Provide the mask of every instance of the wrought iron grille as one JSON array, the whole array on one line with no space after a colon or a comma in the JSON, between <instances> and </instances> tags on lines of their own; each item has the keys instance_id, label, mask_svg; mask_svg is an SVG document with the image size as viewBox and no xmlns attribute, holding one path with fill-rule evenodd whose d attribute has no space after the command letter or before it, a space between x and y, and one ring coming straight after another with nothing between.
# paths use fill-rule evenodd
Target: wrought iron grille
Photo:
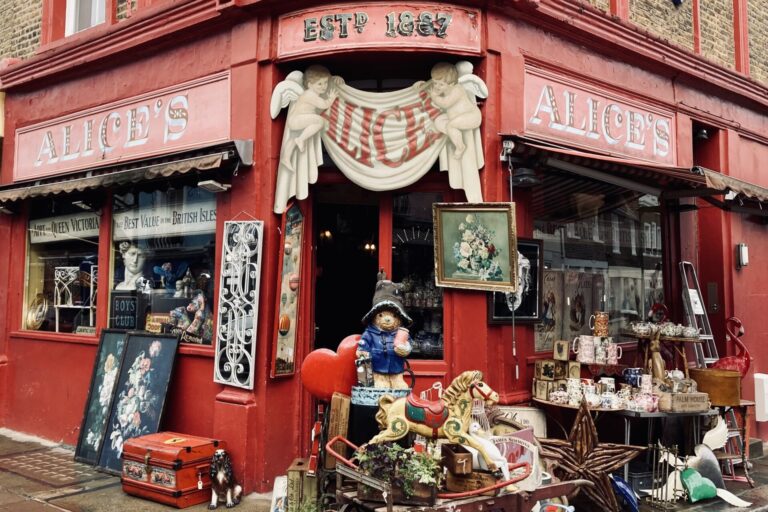
<instances>
[{"instance_id":1,"label":"wrought iron grille","mask_svg":"<svg viewBox=\"0 0 768 512\"><path fill-rule=\"evenodd\" d=\"M253 389L254 366L261 265L261 253L263 230L263 221L227 221L224 226L216 340L215 367L214 382L247 389Z\"/></svg>"}]
</instances>

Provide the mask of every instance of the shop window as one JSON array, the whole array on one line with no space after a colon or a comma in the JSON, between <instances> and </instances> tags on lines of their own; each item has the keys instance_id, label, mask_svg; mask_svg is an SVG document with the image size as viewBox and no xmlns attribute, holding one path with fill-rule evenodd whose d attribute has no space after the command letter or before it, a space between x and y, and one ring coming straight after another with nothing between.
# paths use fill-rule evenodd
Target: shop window
<instances>
[{"instance_id":1,"label":"shop window","mask_svg":"<svg viewBox=\"0 0 768 512\"><path fill-rule=\"evenodd\" d=\"M152 332L167 332L179 334L183 342L211 344L213 332L213 295L215 251L216 203L214 194L196 187L180 186L167 189L114 194L112 245L114 266L110 296L109 327L124 329L142 329Z\"/></svg>"},{"instance_id":2,"label":"shop window","mask_svg":"<svg viewBox=\"0 0 768 512\"><path fill-rule=\"evenodd\" d=\"M432 210L432 204L443 200L439 193L414 193L393 195L392 242L393 240L392 258L393 280L403 284L404 306L415 322L411 327L411 336L413 340L413 350L409 358L414 359L443 359L443 302L442 289L435 286L434 261L434 242Z\"/></svg>"},{"instance_id":3,"label":"shop window","mask_svg":"<svg viewBox=\"0 0 768 512\"><path fill-rule=\"evenodd\" d=\"M26 299L22 325L24 329L64 333L95 334L96 296L99 271L97 263L100 212L81 200L62 202L50 200L34 201L30 206L31 215L28 225L28 243L26 278Z\"/></svg>"},{"instance_id":4,"label":"shop window","mask_svg":"<svg viewBox=\"0 0 768 512\"><path fill-rule=\"evenodd\" d=\"M645 319L653 304L664 301L662 258L661 219L657 197L634 193L605 184L581 181L577 188L594 190L589 193L568 193L566 187L560 187L561 193L553 193L551 188L534 191L534 238L542 240L544 249L544 266L542 284L542 321L536 328L536 351L550 351L555 339L572 339L579 334L590 334L589 317L595 310L608 311L610 318L610 334L617 337L629 322ZM599 230L599 235L589 232L593 229ZM570 183L574 178L562 178Z\"/></svg>"},{"instance_id":5,"label":"shop window","mask_svg":"<svg viewBox=\"0 0 768 512\"><path fill-rule=\"evenodd\" d=\"M65 35L68 36L105 22L105 0L67 0L66 9L66 14Z\"/></svg>"}]
</instances>

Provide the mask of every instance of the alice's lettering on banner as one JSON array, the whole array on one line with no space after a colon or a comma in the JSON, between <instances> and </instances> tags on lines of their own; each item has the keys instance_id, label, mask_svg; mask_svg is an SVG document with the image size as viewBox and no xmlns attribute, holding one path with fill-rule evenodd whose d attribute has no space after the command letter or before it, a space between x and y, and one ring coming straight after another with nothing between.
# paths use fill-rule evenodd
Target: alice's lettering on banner
<instances>
[{"instance_id":1,"label":"alice's lettering on banner","mask_svg":"<svg viewBox=\"0 0 768 512\"><path fill-rule=\"evenodd\" d=\"M323 147L345 177L363 188L374 191L393 190L408 186L422 177L438 161L440 170L448 172L450 187L464 190L469 202L483 202L478 171L485 165L479 128L483 119L475 98L487 98L488 92L485 83L473 73L472 64L464 60L455 64L439 63L432 67L430 80L417 82L410 87L396 91L380 93L362 91L346 85L341 77L333 76L322 66L310 66L305 72L293 71L275 87L271 102L271 115L274 120L286 105L288 110L278 167L274 209L275 213L283 213L290 198L305 199L308 195L308 185L317 182L317 168L322 164Z\"/></svg>"}]
</instances>

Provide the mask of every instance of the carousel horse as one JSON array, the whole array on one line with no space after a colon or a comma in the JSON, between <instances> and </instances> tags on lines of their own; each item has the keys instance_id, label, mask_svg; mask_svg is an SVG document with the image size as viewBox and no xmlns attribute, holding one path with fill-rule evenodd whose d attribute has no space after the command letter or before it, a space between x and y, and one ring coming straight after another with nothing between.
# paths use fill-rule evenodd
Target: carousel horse
<instances>
[{"instance_id":1,"label":"carousel horse","mask_svg":"<svg viewBox=\"0 0 768 512\"><path fill-rule=\"evenodd\" d=\"M745 345L741 342L740 337L744 335L745 331L741 321L735 317L729 317L726 321L727 340L732 341L736 346L738 351L736 355L721 358L712 365L713 368L738 371L743 379L749 369L751 362L750 354Z\"/></svg>"},{"instance_id":2,"label":"carousel horse","mask_svg":"<svg viewBox=\"0 0 768 512\"><path fill-rule=\"evenodd\" d=\"M496 471L500 469L493 456L469 432L471 422L472 404L473 399L483 400L487 406L497 402L499 397L497 393L482 381L484 375L479 371L465 371L453 380L451 384L443 393L439 400L432 401L421 399L412 393L408 397L396 398L391 395L385 395L379 399L379 410L376 415L376 419L382 431L368 442L372 444L399 440L412 431L429 439L446 438L449 442L470 446L480 453L491 471Z\"/></svg>"}]
</instances>

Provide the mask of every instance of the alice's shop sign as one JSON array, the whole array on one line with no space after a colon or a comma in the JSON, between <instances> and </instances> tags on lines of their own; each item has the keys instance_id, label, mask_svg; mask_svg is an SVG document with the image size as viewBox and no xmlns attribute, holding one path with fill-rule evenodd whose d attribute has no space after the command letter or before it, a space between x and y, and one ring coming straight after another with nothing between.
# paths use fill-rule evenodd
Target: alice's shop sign
<instances>
[{"instance_id":1,"label":"alice's shop sign","mask_svg":"<svg viewBox=\"0 0 768 512\"><path fill-rule=\"evenodd\" d=\"M212 76L68 115L16 130L14 181L30 180L195 148L228 140L230 123L230 90L228 73L221 73Z\"/></svg>"},{"instance_id":2,"label":"alice's shop sign","mask_svg":"<svg viewBox=\"0 0 768 512\"><path fill-rule=\"evenodd\" d=\"M641 101L620 96L612 92L568 78L527 70L525 77L525 133L615 154L620 156L672 165L676 163L675 147L674 114L670 111Z\"/></svg>"}]
</instances>

